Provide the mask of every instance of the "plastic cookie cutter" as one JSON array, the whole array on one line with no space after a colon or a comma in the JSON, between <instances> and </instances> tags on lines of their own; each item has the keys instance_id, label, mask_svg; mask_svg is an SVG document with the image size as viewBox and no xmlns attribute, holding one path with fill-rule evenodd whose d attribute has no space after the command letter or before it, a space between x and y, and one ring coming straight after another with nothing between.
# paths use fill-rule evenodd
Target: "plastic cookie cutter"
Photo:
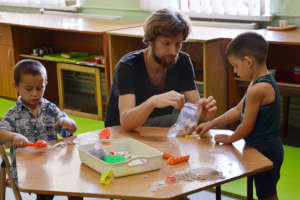
<instances>
[{"instance_id":1,"label":"plastic cookie cutter","mask_svg":"<svg viewBox=\"0 0 300 200\"><path fill-rule=\"evenodd\" d=\"M100 140L105 139L110 139L111 134L110 133L110 129L109 128L105 128L99 132L98 135L98 136Z\"/></svg>"},{"instance_id":2,"label":"plastic cookie cutter","mask_svg":"<svg viewBox=\"0 0 300 200\"><path fill-rule=\"evenodd\" d=\"M112 183L110 182L114 179L114 175L112 170L109 170L109 171L102 173L101 172L100 182L101 184L105 184L106 185L110 183Z\"/></svg>"},{"instance_id":3,"label":"plastic cookie cutter","mask_svg":"<svg viewBox=\"0 0 300 200\"><path fill-rule=\"evenodd\" d=\"M188 155L184 156L180 156L170 157L168 160L168 164L172 165L184 162L189 160L190 156L191 155Z\"/></svg>"},{"instance_id":4,"label":"plastic cookie cutter","mask_svg":"<svg viewBox=\"0 0 300 200\"><path fill-rule=\"evenodd\" d=\"M38 140L37 142L33 143L27 143L26 146L30 146L38 148L47 148L48 147L48 143L46 141L42 140Z\"/></svg>"},{"instance_id":5,"label":"plastic cookie cutter","mask_svg":"<svg viewBox=\"0 0 300 200\"><path fill-rule=\"evenodd\" d=\"M34 143L29 142L25 145L28 146L38 148L47 148L48 147L48 143L46 141L42 140L38 140L38 141ZM14 145L13 141L11 144Z\"/></svg>"},{"instance_id":6,"label":"plastic cookie cutter","mask_svg":"<svg viewBox=\"0 0 300 200\"><path fill-rule=\"evenodd\" d=\"M188 138L196 138L200 136L197 134L187 134L183 137Z\"/></svg>"}]
</instances>

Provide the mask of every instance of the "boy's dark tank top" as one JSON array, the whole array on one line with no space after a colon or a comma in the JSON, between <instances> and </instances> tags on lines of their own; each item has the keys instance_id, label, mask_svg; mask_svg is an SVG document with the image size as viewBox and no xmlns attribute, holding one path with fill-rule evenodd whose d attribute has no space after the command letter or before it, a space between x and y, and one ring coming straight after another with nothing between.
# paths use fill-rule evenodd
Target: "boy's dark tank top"
<instances>
[{"instance_id":1,"label":"boy's dark tank top","mask_svg":"<svg viewBox=\"0 0 300 200\"><path fill-rule=\"evenodd\" d=\"M245 138L246 144L251 145L259 143L263 141L275 139L275 138L279 137L280 123L280 96L278 87L274 78L271 74L267 74L267 75L261 77L253 83L253 85L257 83L265 82L270 83L273 87L275 91L275 98L273 102L269 104L260 106L253 131ZM243 120L245 112L246 96L243 105L241 117L241 120Z\"/></svg>"}]
</instances>

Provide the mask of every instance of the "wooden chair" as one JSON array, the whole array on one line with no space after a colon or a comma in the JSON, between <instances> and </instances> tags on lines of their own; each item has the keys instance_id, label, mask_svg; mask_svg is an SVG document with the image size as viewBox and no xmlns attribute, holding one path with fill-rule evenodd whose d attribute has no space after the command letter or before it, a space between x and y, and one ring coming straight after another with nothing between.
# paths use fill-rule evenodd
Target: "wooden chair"
<instances>
[{"instance_id":1,"label":"wooden chair","mask_svg":"<svg viewBox=\"0 0 300 200\"><path fill-rule=\"evenodd\" d=\"M14 181L12 176L10 172L10 163L7 156L5 149L0 143L0 154L2 159L0 175L0 200L5 200L5 197L6 187L11 187L12 189L16 200L22 200L20 192Z\"/></svg>"}]
</instances>

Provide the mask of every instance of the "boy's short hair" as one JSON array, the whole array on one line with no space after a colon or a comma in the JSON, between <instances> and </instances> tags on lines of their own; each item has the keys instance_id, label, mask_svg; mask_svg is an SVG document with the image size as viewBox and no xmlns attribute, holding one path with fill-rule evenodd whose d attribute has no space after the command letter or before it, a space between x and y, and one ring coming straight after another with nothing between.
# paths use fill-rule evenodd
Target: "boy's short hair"
<instances>
[{"instance_id":1,"label":"boy's short hair","mask_svg":"<svg viewBox=\"0 0 300 200\"><path fill-rule=\"evenodd\" d=\"M159 36L173 37L178 35L178 34L182 32L183 34L183 40L184 42L187 38L190 32L190 28L189 19L178 12L174 12L170 10L166 9L162 9L154 12L148 17L144 23L144 35L143 42L147 45L149 41L153 41Z\"/></svg>"},{"instance_id":2,"label":"boy's short hair","mask_svg":"<svg viewBox=\"0 0 300 200\"><path fill-rule=\"evenodd\" d=\"M231 41L228 45L226 49L226 55L228 56L233 55L241 59L242 59L246 56L251 56L255 58L259 64L262 64L266 62L266 60L268 52L268 44L264 38L260 35L254 32L247 32L239 35Z\"/></svg>"},{"instance_id":3,"label":"boy's short hair","mask_svg":"<svg viewBox=\"0 0 300 200\"><path fill-rule=\"evenodd\" d=\"M29 74L34 76L37 75L42 75L44 79L44 81L47 81L47 73L45 68L43 64L40 62L36 60L30 59L24 59L20 61L15 65L14 74L14 81L16 85L20 85L19 84L21 80L21 76L24 74Z\"/></svg>"}]
</instances>

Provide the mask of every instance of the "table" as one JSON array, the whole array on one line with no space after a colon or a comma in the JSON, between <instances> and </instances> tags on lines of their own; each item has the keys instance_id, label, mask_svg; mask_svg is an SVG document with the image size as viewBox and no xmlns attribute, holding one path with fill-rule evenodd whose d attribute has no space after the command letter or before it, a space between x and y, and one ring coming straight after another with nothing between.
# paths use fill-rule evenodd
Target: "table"
<instances>
[{"instance_id":1,"label":"table","mask_svg":"<svg viewBox=\"0 0 300 200\"><path fill-rule=\"evenodd\" d=\"M19 188L21 192L47 194L108 198L135 199L179 199L196 192L217 186L217 199L220 199L220 185L243 177L250 176L272 168L272 162L265 157L253 148L244 147L244 141L240 140L232 145L216 145L213 139L167 138L167 128L147 127L141 127L131 132L124 131L121 127L111 127L112 138L127 137L131 137L156 148L161 151L168 152L175 155L183 155L190 154L190 161L172 166L167 164L167 161L163 161L163 165L161 169L150 172L124 177L116 178L108 185L99 184L100 174L80 162L79 155L75 145L69 145L63 148L58 148L45 152L38 152L34 154L19 150L17 152L17 167L19 179ZM172 175L176 172L200 167L211 167L223 173L224 179L220 179L207 181L195 181L189 182L183 181L168 185L154 192L151 188L155 182L162 181L168 176ZM223 133L233 133L228 130L212 130L212 134ZM251 199L251 193L248 198Z\"/></svg>"}]
</instances>

